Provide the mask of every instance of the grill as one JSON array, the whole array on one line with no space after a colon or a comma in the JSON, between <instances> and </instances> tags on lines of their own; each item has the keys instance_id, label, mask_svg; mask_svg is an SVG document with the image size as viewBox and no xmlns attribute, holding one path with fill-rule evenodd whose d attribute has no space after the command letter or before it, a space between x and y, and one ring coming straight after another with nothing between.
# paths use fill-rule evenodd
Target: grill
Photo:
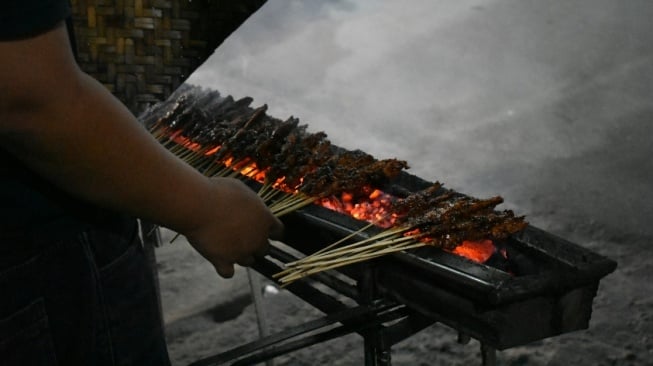
<instances>
[{"instance_id":1,"label":"grill","mask_svg":"<svg viewBox=\"0 0 653 366\"><path fill-rule=\"evenodd\" d=\"M481 265L452 253L428 247L408 251L318 274L291 284L286 289L327 314L324 318L199 361L192 365L214 365L232 362L237 365L256 363L307 346L353 332L361 334L365 340L365 357L367 365L389 365L391 346L436 322L444 324L458 331L462 342L471 338L480 340L484 365L494 365L495 352L564 333L588 328L592 310L592 304L601 278L615 270L616 262L533 226L499 244L507 252L508 262L492 265L491 260ZM356 233L365 223L319 206L311 206L284 217L286 236L283 244L275 243L268 256L255 265L256 271L270 278L281 269L280 264L297 259L299 255L311 253L347 235L355 234L351 240L361 240L367 237ZM430 183L404 172L385 190L396 194L426 188ZM314 332L331 325L324 332ZM344 296L352 302L339 300Z\"/></svg>"},{"instance_id":2,"label":"grill","mask_svg":"<svg viewBox=\"0 0 653 366\"><path fill-rule=\"evenodd\" d=\"M444 324L458 331L462 342L473 338L481 342L482 365L494 365L497 351L564 333L588 328L594 299L601 279L616 269L616 262L533 226L528 226L524 231L496 244L505 257L497 254L483 265L435 247L426 247L398 253L313 275L288 285L287 289L303 300L325 313L324 317L219 354L194 362L194 366L216 365L228 363L236 365L254 364L308 346L354 332L364 337L366 365L389 365L391 346L436 322ZM374 234L373 230L360 231L367 223L317 205L311 205L282 217L287 230L284 243L274 243L268 255L255 264L254 269L268 278L281 271L284 263L293 261L348 236L351 242L360 241ZM231 97L223 98L218 93L185 87L180 89L165 102L153 108L141 120L149 126L168 111L180 94L190 95L194 105L202 105L207 115L214 115L213 111L219 111L230 118L249 120L256 111L249 107L250 99L235 101ZM384 187L378 188L399 198L428 187L433 183L403 172ZM258 190L261 184L251 181L252 189ZM202 118L200 113L191 118Z\"/></svg>"}]
</instances>

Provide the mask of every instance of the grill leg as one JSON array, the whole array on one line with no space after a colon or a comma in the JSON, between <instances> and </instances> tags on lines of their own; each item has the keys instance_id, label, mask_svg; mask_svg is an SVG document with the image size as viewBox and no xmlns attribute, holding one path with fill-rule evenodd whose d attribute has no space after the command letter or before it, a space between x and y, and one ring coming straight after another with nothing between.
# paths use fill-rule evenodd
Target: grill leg
<instances>
[{"instance_id":1,"label":"grill leg","mask_svg":"<svg viewBox=\"0 0 653 366\"><path fill-rule=\"evenodd\" d=\"M390 347L386 347L382 342L382 338L379 333L374 331L364 337L365 359L365 366L391 366L391 351Z\"/></svg>"},{"instance_id":2,"label":"grill leg","mask_svg":"<svg viewBox=\"0 0 653 366\"><path fill-rule=\"evenodd\" d=\"M364 333L364 346L365 366L391 366L391 348L386 344L383 332L383 326L380 325ZM370 305L374 302L376 295L376 291L374 278L375 274L373 265L366 264L362 277L358 284L361 297L360 301L364 304Z\"/></svg>"},{"instance_id":3,"label":"grill leg","mask_svg":"<svg viewBox=\"0 0 653 366\"><path fill-rule=\"evenodd\" d=\"M155 249L161 245L161 241L160 232L157 226L149 222L139 220L140 232L144 251L151 268L151 273L154 283L159 312L161 319L161 324L163 324L163 313L160 288L160 284L158 274Z\"/></svg>"},{"instance_id":4,"label":"grill leg","mask_svg":"<svg viewBox=\"0 0 653 366\"><path fill-rule=\"evenodd\" d=\"M251 268L247 268L247 273L249 281L250 289L252 296L256 313L259 332L259 337L263 338L269 335L269 328L263 302L261 291L262 289L260 279L258 274L254 272ZM265 361L266 366L274 366L274 363L272 359Z\"/></svg>"},{"instance_id":5,"label":"grill leg","mask_svg":"<svg viewBox=\"0 0 653 366\"><path fill-rule=\"evenodd\" d=\"M482 363L483 366L495 366L496 364L496 349L483 343L481 343L481 347Z\"/></svg>"}]
</instances>

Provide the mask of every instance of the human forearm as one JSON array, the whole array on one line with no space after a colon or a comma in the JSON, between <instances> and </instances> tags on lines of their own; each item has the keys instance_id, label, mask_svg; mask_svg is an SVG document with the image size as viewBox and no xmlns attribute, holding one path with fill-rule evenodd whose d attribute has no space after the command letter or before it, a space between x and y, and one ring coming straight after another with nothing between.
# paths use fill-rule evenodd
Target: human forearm
<instances>
[{"instance_id":1,"label":"human forearm","mask_svg":"<svg viewBox=\"0 0 653 366\"><path fill-rule=\"evenodd\" d=\"M282 225L270 212L258 196L236 179L208 179L167 151L138 123L133 115L99 83L79 70L72 57L64 26L56 29L29 39L0 43L0 145L54 184L82 199L147 219L178 231L187 236L191 244L214 265L221 276L230 277L233 273L233 263L248 264L268 246L268 237L279 238Z\"/></svg>"},{"instance_id":2,"label":"human forearm","mask_svg":"<svg viewBox=\"0 0 653 366\"><path fill-rule=\"evenodd\" d=\"M138 216L148 218L179 230L187 229L193 222L193 213L198 210L201 192L206 191L208 183L206 179L161 147L137 122L130 112L110 95L103 86L80 72L74 86L57 91L47 100L31 104L27 110L14 112L13 117L21 120L4 140L7 147L27 164L65 190L98 204L126 211Z\"/></svg>"}]
</instances>

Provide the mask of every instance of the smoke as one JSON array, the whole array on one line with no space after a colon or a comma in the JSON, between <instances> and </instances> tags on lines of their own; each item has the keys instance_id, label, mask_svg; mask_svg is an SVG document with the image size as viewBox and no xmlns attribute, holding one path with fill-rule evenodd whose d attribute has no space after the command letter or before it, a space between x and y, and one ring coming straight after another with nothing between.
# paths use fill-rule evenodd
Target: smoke
<instances>
[{"instance_id":1,"label":"smoke","mask_svg":"<svg viewBox=\"0 0 653 366\"><path fill-rule=\"evenodd\" d=\"M395 157L409 161L412 173L473 195L504 195L508 205L540 217L562 213L579 220L612 220L596 213L612 206L624 207L624 215L637 216L636 211L650 213L634 194L625 196L626 206L611 197L599 205L588 192L601 192L608 187L649 195L653 176L650 159L653 134L644 122L653 116L649 101L653 91L653 46L648 39L653 32L653 7L644 1L588 0L572 2L512 1L350 1L310 2L270 0L219 48L188 81L240 97L252 95L257 105L268 103L270 114L282 119L294 114L315 131L325 131L335 144L348 148L359 148L380 158ZM632 174L632 166L615 161L641 161L642 174ZM615 134L637 136L627 145L620 144ZM614 175L633 177L617 188ZM632 223L633 228L644 227L645 214L641 220Z\"/></svg>"}]
</instances>

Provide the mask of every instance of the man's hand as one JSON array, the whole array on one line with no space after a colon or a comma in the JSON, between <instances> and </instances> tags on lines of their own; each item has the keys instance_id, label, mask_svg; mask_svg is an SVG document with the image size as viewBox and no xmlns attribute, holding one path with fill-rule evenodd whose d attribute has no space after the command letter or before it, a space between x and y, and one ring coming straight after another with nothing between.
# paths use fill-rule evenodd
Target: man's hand
<instances>
[{"instance_id":1,"label":"man's hand","mask_svg":"<svg viewBox=\"0 0 653 366\"><path fill-rule=\"evenodd\" d=\"M229 278L234 275L234 263L246 266L252 265L256 257L263 256L267 251L269 245L268 238L275 239L281 239L283 227L280 221L274 217L258 196L249 188L238 180L226 178L217 178L212 180L212 185L206 197L206 213L200 220L197 227L186 232L186 236L195 249L214 265L217 271L222 277Z\"/></svg>"}]
</instances>

